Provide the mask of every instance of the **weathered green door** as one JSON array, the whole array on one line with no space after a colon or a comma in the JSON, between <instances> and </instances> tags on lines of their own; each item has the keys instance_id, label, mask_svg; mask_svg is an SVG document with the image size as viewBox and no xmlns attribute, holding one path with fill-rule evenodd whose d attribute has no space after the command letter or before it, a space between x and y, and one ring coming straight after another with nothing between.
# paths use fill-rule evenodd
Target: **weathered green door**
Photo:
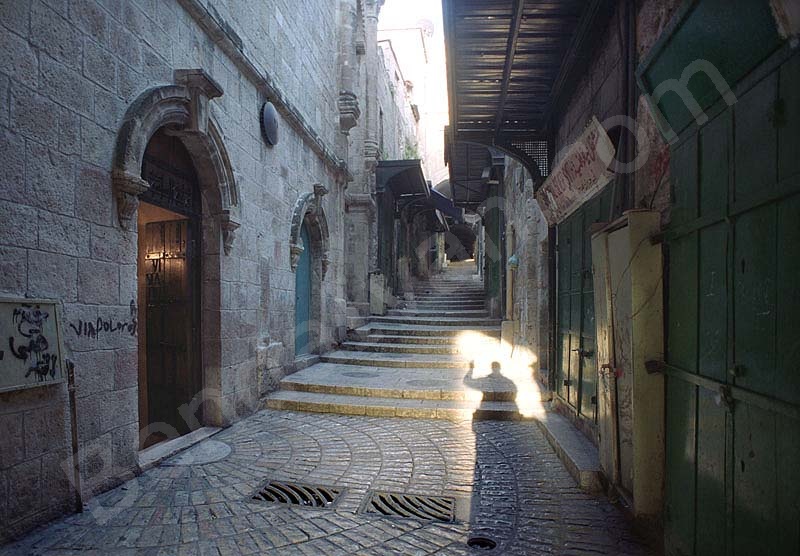
<instances>
[{"instance_id":1,"label":"weathered green door","mask_svg":"<svg viewBox=\"0 0 800 556\"><path fill-rule=\"evenodd\" d=\"M703 128L687 131L672 149L673 206L668 240L666 466L665 541L667 555L798 555L800 549L800 287L800 56L796 54L773 71L763 68L749 89L737 91L738 100L732 107L708 111L713 117Z\"/></svg>"},{"instance_id":2,"label":"weathered green door","mask_svg":"<svg viewBox=\"0 0 800 556\"><path fill-rule=\"evenodd\" d=\"M611 187L607 187L603 192L586 203L557 227L557 325L558 335L556 371L556 390L560 397L582 416L592 421L596 421L597 397L596 336L595 329L590 224L608 219Z\"/></svg>"},{"instance_id":3,"label":"weathered green door","mask_svg":"<svg viewBox=\"0 0 800 556\"><path fill-rule=\"evenodd\" d=\"M311 319L311 246L309 234L306 225L302 224L300 237L304 248L300 255L296 269L295 312L295 355L300 356L310 353L311 349L310 333Z\"/></svg>"}]
</instances>

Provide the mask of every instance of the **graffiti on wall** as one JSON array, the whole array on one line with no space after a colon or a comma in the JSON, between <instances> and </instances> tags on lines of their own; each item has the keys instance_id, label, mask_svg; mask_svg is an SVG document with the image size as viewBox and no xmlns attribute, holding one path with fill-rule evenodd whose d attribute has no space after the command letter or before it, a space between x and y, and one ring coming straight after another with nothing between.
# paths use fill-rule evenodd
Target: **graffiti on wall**
<instances>
[{"instance_id":1,"label":"graffiti on wall","mask_svg":"<svg viewBox=\"0 0 800 556\"><path fill-rule=\"evenodd\" d=\"M63 380L63 374L57 310L53 302L27 300L0 300L0 373L0 391L11 390L60 382Z\"/></svg>"},{"instance_id":2,"label":"graffiti on wall","mask_svg":"<svg viewBox=\"0 0 800 556\"><path fill-rule=\"evenodd\" d=\"M94 339L98 339L104 334L128 335L135 338L137 331L137 307L134 300L130 300L130 318L127 320L117 320L99 317L94 320L88 320L78 319L77 321L69 323L69 327L77 337L84 337Z\"/></svg>"}]
</instances>

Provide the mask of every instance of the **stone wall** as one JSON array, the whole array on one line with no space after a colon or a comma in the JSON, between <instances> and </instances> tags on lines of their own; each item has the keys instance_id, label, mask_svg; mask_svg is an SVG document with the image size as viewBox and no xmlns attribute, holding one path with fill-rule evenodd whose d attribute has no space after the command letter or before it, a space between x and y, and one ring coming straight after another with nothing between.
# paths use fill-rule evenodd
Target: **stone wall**
<instances>
[{"instance_id":1,"label":"stone wall","mask_svg":"<svg viewBox=\"0 0 800 556\"><path fill-rule=\"evenodd\" d=\"M0 181L0 295L48 298L62 303L64 346L77 374L77 420L85 498L136 472L139 440L137 338L133 333L88 332L85 323L134 322L137 312L137 232L121 227L111 172L121 127L147 91L176 84L175 69L201 68L220 86L224 94L209 101L211 121L218 134L235 187L236 225L226 227L226 215L204 213L203 318L205 422L224 426L257 409L259 398L294 367L294 278L289 245L293 210L298 199L319 183L329 191L321 200L329 232L327 272L319 278L319 351L335 343L345 322L345 188L348 162L361 191L369 192L369 173L364 170L364 131L342 140L339 116L339 43L343 1L142 0L126 2L107 0L41 1L0 3L0 43L5 54L0 61L0 160L5 168ZM66 386L56 385L0 395L0 542L66 510L72 502L65 468L71 466ZM279 110L280 143L269 148L261 137L259 110L270 99ZM400 145L397 111L386 83L381 84L388 145ZM206 200L221 195L206 172L207 161L195 159ZM362 67L355 78L361 92L368 94L367 73ZM195 157L203 150L188 148ZM343 51L357 49L348 42Z\"/></svg>"},{"instance_id":2,"label":"stone wall","mask_svg":"<svg viewBox=\"0 0 800 556\"><path fill-rule=\"evenodd\" d=\"M506 210L505 225L506 251L508 258L515 254L520 262L516 271L507 270L507 274L513 274L512 302L507 308L506 320L514 320L514 344L528 349L535 355L537 360L535 368L544 371L549 370L548 355L549 322L548 311L548 274L547 259L548 232L547 223L533 194L533 181L528 171L516 160L505 157L504 185Z\"/></svg>"},{"instance_id":3,"label":"stone wall","mask_svg":"<svg viewBox=\"0 0 800 556\"><path fill-rule=\"evenodd\" d=\"M621 26L620 14L618 9L609 22L582 78L578 80L571 97L564 103L559 114L557 129L554 135L555 157L552 166L556 165L565 152L583 131L592 116L596 116L601 123L606 122L615 139L621 129L612 127L607 120L624 114L624 101L625 91L623 83L624 60L620 41L625 39L625 31ZM646 152L634 173L635 190L634 207L639 208L651 208L661 211L666 222L668 218L669 203L669 149L656 127L643 95L639 94L638 86L633 114L641 140L637 145L638 152ZM680 2L677 1L640 0L636 4L636 67L660 36Z\"/></svg>"},{"instance_id":4,"label":"stone wall","mask_svg":"<svg viewBox=\"0 0 800 556\"><path fill-rule=\"evenodd\" d=\"M379 161L407 158L406 145L417 145L417 130L410 103L410 98L396 60L388 43L377 43L377 17L381 2L365 2L365 52L357 57L356 75L362 112L360 125L350 130L348 141L353 180L348 186L346 196L347 217L345 234L346 268L346 297L352 326L364 324L363 317L369 313L369 273L377 269L378 236L375 200L375 169Z\"/></svg>"},{"instance_id":5,"label":"stone wall","mask_svg":"<svg viewBox=\"0 0 800 556\"><path fill-rule=\"evenodd\" d=\"M382 159L389 160L419 158L416 128L416 122L412 113L410 100L411 96L407 88L402 71L398 64L390 42L386 41L380 43L381 47L380 68L385 78L380 80L378 88L378 103L382 116L382 135L379 139Z\"/></svg>"}]
</instances>

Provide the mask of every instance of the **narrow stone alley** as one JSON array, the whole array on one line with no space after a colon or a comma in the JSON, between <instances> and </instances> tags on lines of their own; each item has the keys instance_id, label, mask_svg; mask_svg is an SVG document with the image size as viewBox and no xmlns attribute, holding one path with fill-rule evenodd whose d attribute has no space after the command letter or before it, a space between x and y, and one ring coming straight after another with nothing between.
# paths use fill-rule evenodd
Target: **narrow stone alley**
<instances>
[{"instance_id":1,"label":"narrow stone alley","mask_svg":"<svg viewBox=\"0 0 800 556\"><path fill-rule=\"evenodd\" d=\"M0 330L0 555L475 555L800 556L800 516L800 226L800 0L0 0Z\"/></svg>"},{"instance_id":2,"label":"narrow stone alley","mask_svg":"<svg viewBox=\"0 0 800 556\"><path fill-rule=\"evenodd\" d=\"M482 377L480 391L467 385L476 378L465 374L466 365L475 359L500 358L500 320L490 318L485 308L483 286L474 273L474 261L454 264L438 278L418 284L411 300L402 302L401 308L390 310L388 315L372 317L370 323L354 331L351 339L342 343L341 350L322 355L321 362L286 377L281 383L282 390L270 396L267 403L270 408L391 417L446 418L471 418L480 401L480 411L512 419L518 413L515 401L517 391L513 382L495 374Z\"/></svg>"},{"instance_id":3,"label":"narrow stone alley","mask_svg":"<svg viewBox=\"0 0 800 556\"><path fill-rule=\"evenodd\" d=\"M496 554L648 554L620 510L601 495L588 494L576 484L536 424L525 417L515 377L502 353L498 325L484 312L481 286L471 261L454 265L438 279L418 285L413 301L357 331L358 340L347 341L320 362L288 377L264 409L91 501L86 511L45 527L0 552L9 555L87 553L109 555L146 554L365 554L480 554L491 540ZM256 494L268 483L278 481L285 494L290 487L326 489L334 500L319 507L265 501ZM396 516L368 503L374 493L430 497L447 509L444 519L421 519L418 506L400 505Z\"/></svg>"}]
</instances>

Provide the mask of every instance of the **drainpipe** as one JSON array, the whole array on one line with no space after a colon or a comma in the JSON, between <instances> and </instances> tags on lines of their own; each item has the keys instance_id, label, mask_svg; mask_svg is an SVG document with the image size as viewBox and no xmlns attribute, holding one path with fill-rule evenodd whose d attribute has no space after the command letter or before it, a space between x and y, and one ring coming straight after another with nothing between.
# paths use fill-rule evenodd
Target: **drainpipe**
<instances>
[{"instance_id":1,"label":"drainpipe","mask_svg":"<svg viewBox=\"0 0 800 556\"><path fill-rule=\"evenodd\" d=\"M636 55L636 17L634 0L622 0L622 19L620 35L625 32L624 50L623 87L625 92L624 101L624 112L629 121L635 120L636 112L636 85L634 80ZM612 484L618 487L621 483L621 458L618 379L615 361L611 368L605 370L613 383L611 389L612 441ZM635 175L630 172L623 174L623 190L620 201L621 212L635 207ZM621 135L621 141L620 150L625 153L625 162L630 163L635 159L636 137L631 135L631 131L626 129L625 133ZM610 322L612 342L612 360L615 360L613 350L614 326L613 313ZM617 201L615 186L614 204ZM614 209L612 205L612 217Z\"/></svg>"},{"instance_id":2,"label":"drainpipe","mask_svg":"<svg viewBox=\"0 0 800 556\"><path fill-rule=\"evenodd\" d=\"M74 368L74 364L71 360L67 359L65 363L67 371L68 391L70 418L72 458L73 468L73 485L75 492L75 510L78 514L83 512L82 491L80 469L77 417L76 396L76 389Z\"/></svg>"},{"instance_id":3,"label":"drainpipe","mask_svg":"<svg viewBox=\"0 0 800 556\"><path fill-rule=\"evenodd\" d=\"M636 48L636 10L634 0L624 0L625 4L626 24L626 55L626 113L629 118L636 121L637 111L637 87L635 79L635 71L637 55ZM635 173L626 173L627 209L635 209L636 199ZM631 163L636 157L636 137L629 134L626 144L626 152L627 162Z\"/></svg>"},{"instance_id":4,"label":"drainpipe","mask_svg":"<svg viewBox=\"0 0 800 556\"><path fill-rule=\"evenodd\" d=\"M635 47L636 28L634 0L621 0L618 6L619 15L618 32L618 40L623 57L621 88L623 95L623 113L628 121L635 120L636 110L636 86L634 77L636 56ZM635 185L634 174L625 172L616 174L620 177L614 180L611 204L608 221L612 222L625 211L635 207ZM619 147L617 153L618 162L621 153L624 157L624 163L630 163L635 157L636 139L626 127L620 133ZM620 165L617 161L617 172Z\"/></svg>"}]
</instances>

